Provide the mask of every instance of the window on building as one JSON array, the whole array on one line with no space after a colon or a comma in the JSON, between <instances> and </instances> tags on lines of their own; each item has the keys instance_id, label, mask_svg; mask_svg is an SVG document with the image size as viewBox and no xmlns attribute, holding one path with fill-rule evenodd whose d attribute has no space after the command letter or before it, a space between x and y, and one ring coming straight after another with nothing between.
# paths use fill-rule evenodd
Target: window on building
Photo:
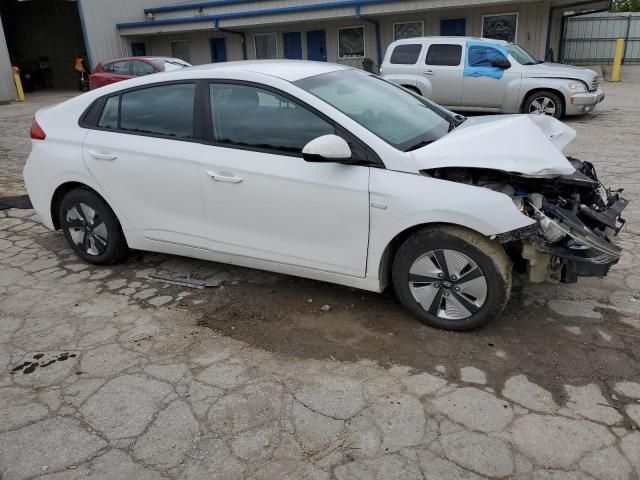
<instances>
[{"instance_id":1,"label":"window on building","mask_svg":"<svg viewBox=\"0 0 640 480\"><path fill-rule=\"evenodd\" d=\"M390 60L390 64L402 64L411 65L416 63L420 54L422 48L422 44L405 44L403 45L398 45L393 51Z\"/></svg>"},{"instance_id":2,"label":"window on building","mask_svg":"<svg viewBox=\"0 0 640 480\"><path fill-rule=\"evenodd\" d=\"M257 59L278 59L277 42L277 35L274 33L267 33L265 34L258 34L254 35L255 53Z\"/></svg>"},{"instance_id":3,"label":"window on building","mask_svg":"<svg viewBox=\"0 0 640 480\"><path fill-rule=\"evenodd\" d=\"M488 15L483 16L482 37L496 39L514 43L516 41L518 17L517 13L508 14Z\"/></svg>"},{"instance_id":4,"label":"window on building","mask_svg":"<svg viewBox=\"0 0 640 480\"><path fill-rule=\"evenodd\" d=\"M143 61L138 60L134 60L132 63L132 70L134 76L142 76L154 73L156 71L154 67L148 63Z\"/></svg>"},{"instance_id":5,"label":"window on building","mask_svg":"<svg viewBox=\"0 0 640 480\"><path fill-rule=\"evenodd\" d=\"M178 58L183 60L186 62L190 63L189 42L186 40L180 40L176 41L169 42L171 43L171 53L172 57Z\"/></svg>"},{"instance_id":6,"label":"window on building","mask_svg":"<svg viewBox=\"0 0 640 480\"><path fill-rule=\"evenodd\" d=\"M114 129L118 129L118 122L119 96L118 96L108 98L104 106L98 122L98 127L105 128Z\"/></svg>"},{"instance_id":7,"label":"window on building","mask_svg":"<svg viewBox=\"0 0 640 480\"><path fill-rule=\"evenodd\" d=\"M212 84L210 88L211 108L213 118L214 138L217 143L294 153L300 153L308 142L320 136L335 133L333 126L303 107L273 92L250 86L231 84Z\"/></svg>"},{"instance_id":8,"label":"window on building","mask_svg":"<svg viewBox=\"0 0 640 480\"><path fill-rule=\"evenodd\" d=\"M460 64L462 53L462 45L440 44L432 44L428 50L425 63L428 65L441 66L456 66Z\"/></svg>"},{"instance_id":9,"label":"window on building","mask_svg":"<svg viewBox=\"0 0 640 480\"><path fill-rule=\"evenodd\" d=\"M340 59L357 58L361 58L365 56L365 30L364 26L359 26L355 27L350 27L338 28L338 55Z\"/></svg>"},{"instance_id":10,"label":"window on building","mask_svg":"<svg viewBox=\"0 0 640 480\"><path fill-rule=\"evenodd\" d=\"M111 73L123 75L130 75L130 61L126 60L127 61L121 61L113 62L104 66L103 70L106 72Z\"/></svg>"},{"instance_id":11,"label":"window on building","mask_svg":"<svg viewBox=\"0 0 640 480\"><path fill-rule=\"evenodd\" d=\"M408 38L421 37L424 35L424 31L423 22L404 22L400 23L394 23L394 40L398 40Z\"/></svg>"},{"instance_id":12,"label":"window on building","mask_svg":"<svg viewBox=\"0 0 640 480\"><path fill-rule=\"evenodd\" d=\"M138 133L162 135L182 139L193 138L194 95L196 86L192 83L165 85L141 89L122 94L120 109L120 129Z\"/></svg>"}]
</instances>

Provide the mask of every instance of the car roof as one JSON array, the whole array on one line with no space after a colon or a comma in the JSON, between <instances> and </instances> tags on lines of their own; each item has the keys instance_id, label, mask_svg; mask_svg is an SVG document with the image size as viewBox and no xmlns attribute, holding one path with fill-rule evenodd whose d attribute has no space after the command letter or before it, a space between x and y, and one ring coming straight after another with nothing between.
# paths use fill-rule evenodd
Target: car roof
<instances>
[{"instance_id":1,"label":"car roof","mask_svg":"<svg viewBox=\"0 0 640 480\"><path fill-rule=\"evenodd\" d=\"M209 71L214 74L223 73L245 73L249 72L272 76L291 82L318 75L331 72L352 69L352 67L330 63L314 61L300 60L251 60L249 61L237 61L200 65L183 69L177 73L171 72L175 75L187 75L191 72L199 72L203 73Z\"/></svg>"},{"instance_id":2,"label":"car roof","mask_svg":"<svg viewBox=\"0 0 640 480\"><path fill-rule=\"evenodd\" d=\"M101 64L105 64L119 61L136 60L157 61L159 60L164 61L164 60L171 61L177 61L187 63L182 60L177 58L172 57L150 56L132 56L128 57L121 57L102 61Z\"/></svg>"},{"instance_id":3,"label":"car roof","mask_svg":"<svg viewBox=\"0 0 640 480\"><path fill-rule=\"evenodd\" d=\"M492 39L488 38L474 37L452 36L426 36L422 37L415 37L398 40L393 43L399 44L414 43L417 41L426 41L424 40L433 41L457 41L455 42L470 40L490 43L502 45L506 45L510 43L503 40Z\"/></svg>"}]
</instances>

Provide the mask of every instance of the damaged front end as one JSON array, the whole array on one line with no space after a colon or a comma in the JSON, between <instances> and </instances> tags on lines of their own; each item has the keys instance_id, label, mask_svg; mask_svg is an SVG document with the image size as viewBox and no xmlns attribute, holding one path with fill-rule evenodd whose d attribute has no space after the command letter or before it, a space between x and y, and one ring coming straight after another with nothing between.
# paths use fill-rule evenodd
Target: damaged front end
<instances>
[{"instance_id":1,"label":"damaged front end","mask_svg":"<svg viewBox=\"0 0 640 480\"><path fill-rule=\"evenodd\" d=\"M629 202L620 196L620 191L613 191L602 186L591 163L568 158L575 170L572 174L540 178L531 177L489 169L461 167L449 167L426 170L422 173L432 177L491 189L510 196L522 214L537 221L529 227L502 234L497 237L512 258L516 269L528 273L529 279L534 282L550 281L554 282L575 283L580 276L604 277L619 260L622 249L612 241L625 223L620 214Z\"/></svg>"}]
</instances>

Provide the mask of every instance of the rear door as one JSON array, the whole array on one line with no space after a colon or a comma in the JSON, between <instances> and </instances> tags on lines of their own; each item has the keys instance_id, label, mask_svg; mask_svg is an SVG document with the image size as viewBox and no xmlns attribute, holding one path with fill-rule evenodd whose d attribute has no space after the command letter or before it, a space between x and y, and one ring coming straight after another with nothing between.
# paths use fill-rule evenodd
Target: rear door
<instances>
[{"instance_id":1,"label":"rear door","mask_svg":"<svg viewBox=\"0 0 640 480\"><path fill-rule=\"evenodd\" d=\"M199 166L201 145L194 140L198 126L194 120L195 82L145 86L108 97L95 127L89 129L83 143L83 157L87 167L116 211L124 216L146 239L201 248L207 248L205 217L199 182Z\"/></svg>"},{"instance_id":2,"label":"rear door","mask_svg":"<svg viewBox=\"0 0 640 480\"><path fill-rule=\"evenodd\" d=\"M424 96L439 104L446 106L461 106L462 95L463 59L463 49L462 42L428 43L420 71L418 81Z\"/></svg>"}]
</instances>

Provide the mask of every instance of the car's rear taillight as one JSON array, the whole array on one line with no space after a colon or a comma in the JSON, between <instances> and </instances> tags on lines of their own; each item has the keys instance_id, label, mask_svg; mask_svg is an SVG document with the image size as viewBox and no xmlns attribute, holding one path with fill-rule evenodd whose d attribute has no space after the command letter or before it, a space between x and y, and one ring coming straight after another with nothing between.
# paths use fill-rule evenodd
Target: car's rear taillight
<instances>
[{"instance_id":1,"label":"car's rear taillight","mask_svg":"<svg viewBox=\"0 0 640 480\"><path fill-rule=\"evenodd\" d=\"M44 131L38 123L34 117L32 124L30 132L31 139L38 140L43 140L47 137Z\"/></svg>"}]
</instances>

